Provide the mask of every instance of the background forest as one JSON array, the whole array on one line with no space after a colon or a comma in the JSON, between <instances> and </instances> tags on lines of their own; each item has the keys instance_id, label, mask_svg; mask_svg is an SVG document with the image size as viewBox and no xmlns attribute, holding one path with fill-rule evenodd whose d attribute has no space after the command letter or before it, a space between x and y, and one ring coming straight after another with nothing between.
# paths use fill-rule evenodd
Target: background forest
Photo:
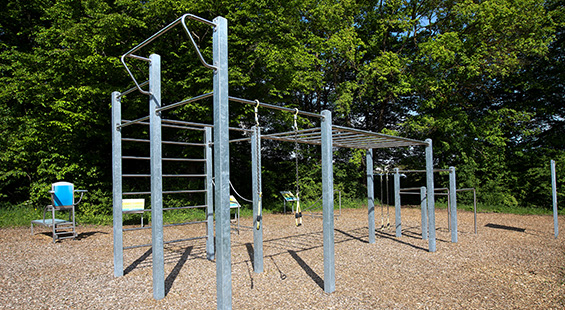
<instances>
[{"instance_id":1,"label":"background forest","mask_svg":"<svg viewBox=\"0 0 565 310\"><path fill-rule=\"evenodd\" d=\"M229 22L230 95L315 112L331 109L335 124L418 139L433 138L436 167L456 166L459 187L477 187L479 199L485 204L550 209L551 203L549 159L556 160L560 187L565 183L565 109L563 88L565 81L565 0L386 0L192 1L170 0L2 0L0 19L0 209L16 206L42 206L48 202L47 190L53 182L64 179L90 191L80 209L82 215L111 214L111 92L129 89L134 85L120 62L120 56L183 14L190 13L210 20L223 15ZM143 50L143 56L158 52L163 58L163 99L167 104L212 91L212 73L198 62L195 51L180 27ZM304 197L314 198L320 194L319 148L263 141L263 190L267 200L280 207L279 191L295 188L294 155L299 156L300 184ZM335 183L348 197L357 198L365 196L364 152L338 148L335 153ZM231 180L242 195L251 197L250 143L231 143ZM403 148L391 150L375 150L376 166L423 168L423 148ZM179 119L212 123L211 102L203 101L172 112ZM292 115L261 110L260 120L265 132L291 131ZM211 59L212 28L192 21L189 26L204 58ZM253 107L233 103L230 107L231 127L248 128L254 124ZM147 97L129 94L124 104L124 118L146 116ZM145 62L131 63L142 82L148 72ZM170 138L190 140L195 137L170 131ZM313 119L299 119L299 128L315 125ZM124 146L132 155L145 150ZM403 182L421 185L412 175ZM195 156L187 150L179 156ZM135 165L126 169L143 170Z\"/></svg>"}]
</instances>

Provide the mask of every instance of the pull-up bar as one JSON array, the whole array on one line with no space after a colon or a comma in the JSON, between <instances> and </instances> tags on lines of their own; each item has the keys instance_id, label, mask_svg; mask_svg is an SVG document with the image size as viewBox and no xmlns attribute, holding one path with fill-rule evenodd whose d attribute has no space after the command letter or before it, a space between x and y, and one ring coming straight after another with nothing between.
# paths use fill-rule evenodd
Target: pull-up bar
<instances>
[{"instance_id":1,"label":"pull-up bar","mask_svg":"<svg viewBox=\"0 0 565 310\"><path fill-rule=\"evenodd\" d=\"M241 98L239 98L230 96L227 98L231 101L249 104L250 105L257 106L258 103L260 105L259 106L277 110L289 112L293 113L297 113L302 115L320 118L323 118L324 116L320 114L310 112L302 111L296 109L288 108L270 104L263 103Z\"/></svg>"}]
</instances>

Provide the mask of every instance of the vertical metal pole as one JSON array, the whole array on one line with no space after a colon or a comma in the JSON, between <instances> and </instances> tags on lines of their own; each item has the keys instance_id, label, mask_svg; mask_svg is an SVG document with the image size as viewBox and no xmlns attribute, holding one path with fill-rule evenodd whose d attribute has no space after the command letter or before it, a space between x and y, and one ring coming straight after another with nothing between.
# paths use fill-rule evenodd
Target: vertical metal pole
<instances>
[{"instance_id":1,"label":"vertical metal pole","mask_svg":"<svg viewBox=\"0 0 565 310\"><path fill-rule=\"evenodd\" d=\"M324 292L331 293L335 291L335 266L334 221L334 201L333 178L333 154L332 149L333 145L332 136L332 116L329 110L322 111L321 137L322 169L323 203L323 242L324 264Z\"/></svg>"},{"instance_id":2,"label":"vertical metal pole","mask_svg":"<svg viewBox=\"0 0 565 310\"><path fill-rule=\"evenodd\" d=\"M214 239L214 217L213 199L214 195L213 188L213 173L212 140L212 130L209 126L205 128L204 143L206 144L205 149L205 154L206 164L205 168L206 178L205 185L206 189L207 221L207 241L206 245L207 257L208 260L212 260L215 258Z\"/></svg>"},{"instance_id":3,"label":"vertical metal pole","mask_svg":"<svg viewBox=\"0 0 565 310\"><path fill-rule=\"evenodd\" d=\"M421 207L421 227L422 237L423 241L428 239L427 211L427 210L426 187L422 186L420 189Z\"/></svg>"},{"instance_id":4,"label":"vertical metal pole","mask_svg":"<svg viewBox=\"0 0 565 310\"><path fill-rule=\"evenodd\" d=\"M435 213L435 201L434 192L433 157L433 147L431 138L424 141L428 144L425 149L426 165L426 180L427 194L428 216L428 236L429 252L436 252L436 236Z\"/></svg>"},{"instance_id":5,"label":"vertical metal pole","mask_svg":"<svg viewBox=\"0 0 565 310\"><path fill-rule=\"evenodd\" d=\"M252 151L252 181L253 203L253 215L254 223L253 221L254 259L254 272L259 273L263 273L263 220L257 217L262 215L262 211L260 215L260 204L262 199L259 195L262 190L261 169L261 138L260 127L253 126L253 134L251 139ZM259 225L257 225L257 221L259 221Z\"/></svg>"},{"instance_id":6,"label":"vertical metal pole","mask_svg":"<svg viewBox=\"0 0 565 310\"><path fill-rule=\"evenodd\" d=\"M473 188L473 193L474 211L474 233L477 234L477 207L476 194L476 190L477 189Z\"/></svg>"},{"instance_id":7,"label":"vertical metal pole","mask_svg":"<svg viewBox=\"0 0 565 310\"><path fill-rule=\"evenodd\" d=\"M402 236L401 227L401 211L400 190L400 177L399 168L394 168L394 187L395 209L395 221L396 233L396 237L400 237Z\"/></svg>"},{"instance_id":8,"label":"vertical metal pole","mask_svg":"<svg viewBox=\"0 0 565 310\"><path fill-rule=\"evenodd\" d=\"M229 131L228 80L228 33L227 20L222 17L217 17L213 20L216 25L213 34L213 60L216 67L213 78L214 150L215 199L216 223L216 269L217 309L232 309L231 257L230 215L229 204L230 189L229 184Z\"/></svg>"},{"instance_id":9,"label":"vertical metal pole","mask_svg":"<svg viewBox=\"0 0 565 310\"><path fill-rule=\"evenodd\" d=\"M164 285L164 271L163 226L163 221L162 180L162 156L161 119L161 115L155 110L161 107L161 61L160 56L156 54L150 55L149 78L149 90L151 94L149 98L150 142L151 197L151 213L152 217L151 222L152 234L153 294L156 301L165 297Z\"/></svg>"},{"instance_id":10,"label":"vertical metal pole","mask_svg":"<svg viewBox=\"0 0 565 310\"><path fill-rule=\"evenodd\" d=\"M123 223L122 218L122 156L121 129L117 127L121 122L121 101L119 92L112 92L112 119L111 123L112 127L112 155L113 189L113 224L114 270L114 276L117 277L123 276L123 232L122 227Z\"/></svg>"},{"instance_id":11,"label":"vertical metal pole","mask_svg":"<svg viewBox=\"0 0 565 310\"><path fill-rule=\"evenodd\" d=\"M455 167L449 167L449 190L450 212L450 216L451 240L454 244L458 242L458 233L457 228L458 230L457 215L457 203L456 198L457 194L456 185L456 171Z\"/></svg>"},{"instance_id":12,"label":"vertical metal pole","mask_svg":"<svg viewBox=\"0 0 565 310\"><path fill-rule=\"evenodd\" d=\"M558 238L559 233L558 226L558 214L557 197L557 193L556 170L555 161L551 160L550 164L551 168L552 191L553 210L554 224L554 232L555 238Z\"/></svg>"},{"instance_id":13,"label":"vertical metal pole","mask_svg":"<svg viewBox=\"0 0 565 310\"><path fill-rule=\"evenodd\" d=\"M374 211L375 213L374 198L374 178L373 173L374 169L373 158L373 150L369 148L366 152L366 167L367 175L368 207L368 221L369 239L369 243L373 244L376 242L375 237L375 218Z\"/></svg>"}]
</instances>

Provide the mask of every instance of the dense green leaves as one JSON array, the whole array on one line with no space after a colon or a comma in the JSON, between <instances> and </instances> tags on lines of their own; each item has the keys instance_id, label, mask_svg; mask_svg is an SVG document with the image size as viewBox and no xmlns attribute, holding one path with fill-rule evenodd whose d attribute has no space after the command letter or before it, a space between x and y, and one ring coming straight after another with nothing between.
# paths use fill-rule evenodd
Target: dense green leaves
<instances>
[{"instance_id":1,"label":"dense green leaves","mask_svg":"<svg viewBox=\"0 0 565 310\"><path fill-rule=\"evenodd\" d=\"M378 1L348 0L264 1L88 0L10 1L0 13L0 198L8 203L39 202L51 182L66 179L90 190L83 213L108 213L111 188L110 92L133 86L118 57L186 12L211 20L220 14L229 20L230 94L317 112L323 109L332 109L336 124L424 139L433 138L438 167L457 166L460 186L479 188L479 198L494 204L548 206L549 159L556 159L559 167L564 167L565 108L563 104L565 21L562 0L413 1L405 0ZM163 97L167 104L211 91L212 72L199 64L193 46L179 27L140 51L144 55L159 53L163 60ZM277 201L278 191L295 187L293 159L296 153L291 144L265 142L263 154L265 196ZM364 170L360 151L340 150L336 154L336 185L354 196L363 195ZM318 149L304 146L298 152L304 195L314 199L320 184ZM249 145L242 143L232 145L232 180L242 192L250 193ZM377 150L377 165L423 166L421 149ZM210 102L190 104L168 113L168 117L204 122L211 122ZM266 132L291 130L291 115L261 110L260 121ZM205 59L212 60L210 27L191 21L188 25ZM144 117L147 108L146 97L130 94L123 118ZM254 122L250 106L231 105L232 126L250 127ZM147 78L147 64L133 60L129 64L140 82ZM199 138L196 134L166 131L165 138L184 140ZM300 128L316 125L316 120L299 119ZM132 153L147 151L126 145L125 150ZM198 151L184 150L178 156L193 156ZM130 134L144 136L147 130L138 130ZM169 186L197 186L172 182ZM144 167L126 166L141 171Z\"/></svg>"}]
</instances>

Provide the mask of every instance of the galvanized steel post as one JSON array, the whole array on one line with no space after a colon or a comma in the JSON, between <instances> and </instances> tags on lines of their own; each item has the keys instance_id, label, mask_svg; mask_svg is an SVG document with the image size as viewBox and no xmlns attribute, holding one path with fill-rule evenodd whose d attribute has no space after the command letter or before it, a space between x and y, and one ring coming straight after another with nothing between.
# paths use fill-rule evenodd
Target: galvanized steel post
<instances>
[{"instance_id":1,"label":"galvanized steel post","mask_svg":"<svg viewBox=\"0 0 565 310\"><path fill-rule=\"evenodd\" d=\"M207 255L207 260L212 260L215 258L214 239L214 212L213 199L214 195L213 178L212 135L212 131L211 127L205 127L204 142L206 144L205 149L205 158L206 162L205 171L206 176L205 185L206 191L207 233L206 249Z\"/></svg>"},{"instance_id":2,"label":"galvanized steel post","mask_svg":"<svg viewBox=\"0 0 565 310\"><path fill-rule=\"evenodd\" d=\"M395 234L397 238L402 236L401 227L401 211L400 190L400 177L399 168L394 168L394 187L395 209L395 224L396 230Z\"/></svg>"},{"instance_id":3,"label":"galvanized steel post","mask_svg":"<svg viewBox=\"0 0 565 310\"><path fill-rule=\"evenodd\" d=\"M261 136L260 127L254 126L252 127L253 133L251 138L252 152L252 181L253 203L253 218L254 220L253 225L254 255L253 262L254 272L259 273L263 273L263 223L262 219L257 217L262 216L262 212L260 210L262 202L262 197L260 197L260 191L262 191L261 168Z\"/></svg>"},{"instance_id":4,"label":"galvanized steel post","mask_svg":"<svg viewBox=\"0 0 565 310\"><path fill-rule=\"evenodd\" d=\"M228 33L227 20L220 16L214 19L215 27L213 33L213 60L215 68L213 80L214 147L215 202L216 220L216 271L217 309L232 309L231 252L230 217L229 158L229 134L228 73Z\"/></svg>"},{"instance_id":5,"label":"galvanized steel post","mask_svg":"<svg viewBox=\"0 0 565 310\"><path fill-rule=\"evenodd\" d=\"M161 114L155 110L161 107L161 57L155 53L149 56L150 61L149 70L149 90L150 94L149 99L150 144L151 196L151 211L152 249L153 294L155 299L158 300L164 298L165 294L164 285L164 265L163 216L162 185L162 157Z\"/></svg>"},{"instance_id":6,"label":"galvanized steel post","mask_svg":"<svg viewBox=\"0 0 565 310\"><path fill-rule=\"evenodd\" d=\"M373 162L373 150L369 148L366 152L366 162L367 180L368 216L369 243L373 244L376 242L375 237L375 218L374 211L375 213L374 198L374 177L373 173L374 169Z\"/></svg>"},{"instance_id":7,"label":"galvanized steel post","mask_svg":"<svg viewBox=\"0 0 565 310\"><path fill-rule=\"evenodd\" d=\"M123 276L123 232L122 227L123 223L122 218L122 157L121 129L117 126L121 123L121 101L119 92L112 92L112 119L111 123L112 127L112 163L113 185L113 232L114 276L117 277Z\"/></svg>"},{"instance_id":8,"label":"galvanized steel post","mask_svg":"<svg viewBox=\"0 0 565 310\"><path fill-rule=\"evenodd\" d=\"M429 252L436 252L435 210L434 184L433 163L433 147L431 138L424 141L428 144L425 149L426 165L426 180L427 194L428 216L428 236Z\"/></svg>"},{"instance_id":9,"label":"galvanized steel post","mask_svg":"<svg viewBox=\"0 0 565 310\"><path fill-rule=\"evenodd\" d=\"M428 237L427 208L426 189L423 185L420 189L421 209L421 227L422 239L427 241Z\"/></svg>"},{"instance_id":10,"label":"galvanized steel post","mask_svg":"<svg viewBox=\"0 0 565 310\"><path fill-rule=\"evenodd\" d=\"M451 236L451 240L454 244L458 242L458 233L457 228L458 230L457 215L457 206L456 191L457 193L456 184L456 172L455 167L449 167L449 190L450 212L450 220Z\"/></svg>"},{"instance_id":11,"label":"galvanized steel post","mask_svg":"<svg viewBox=\"0 0 565 310\"><path fill-rule=\"evenodd\" d=\"M550 164L551 168L551 172L552 192L553 209L554 225L554 234L555 238L558 238L559 233L558 224L558 215L557 196L557 192L556 187L557 189L556 176L556 170L555 161L551 160Z\"/></svg>"},{"instance_id":12,"label":"galvanized steel post","mask_svg":"<svg viewBox=\"0 0 565 310\"><path fill-rule=\"evenodd\" d=\"M323 205L323 243L324 265L324 292L331 293L335 291L335 260L334 227L334 201L333 178L332 125L331 112L327 110L322 110L321 139L322 167Z\"/></svg>"}]
</instances>

